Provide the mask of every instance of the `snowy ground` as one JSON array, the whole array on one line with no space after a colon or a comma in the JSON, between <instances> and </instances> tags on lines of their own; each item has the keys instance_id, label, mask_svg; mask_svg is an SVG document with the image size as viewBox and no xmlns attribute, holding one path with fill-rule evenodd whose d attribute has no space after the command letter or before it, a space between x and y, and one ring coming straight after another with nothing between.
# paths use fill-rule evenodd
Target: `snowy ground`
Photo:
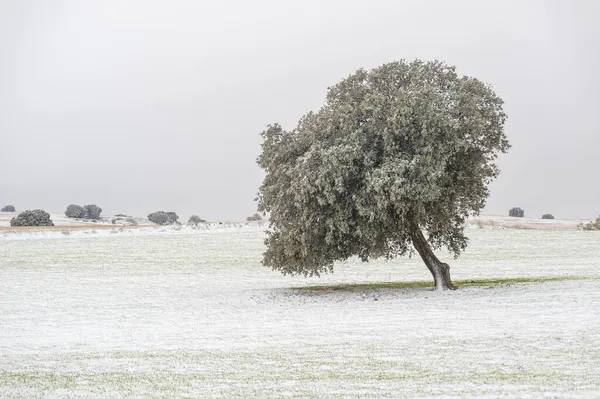
<instances>
[{"instance_id":1,"label":"snowy ground","mask_svg":"<svg viewBox=\"0 0 600 399\"><path fill-rule=\"evenodd\" d=\"M310 292L290 289L306 285L363 282L430 280L427 271L418 259L338 265L335 274L316 279L285 277L260 266L263 233L257 228L229 228L216 230L158 229L116 233L0 234L0 397L243 397L486 397L600 397L600 232L469 228L471 244L464 256L451 263L455 280L500 277L535 276L578 276L580 280L471 287L441 294L422 289Z\"/></svg>"},{"instance_id":2,"label":"snowy ground","mask_svg":"<svg viewBox=\"0 0 600 399\"><path fill-rule=\"evenodd\" d=\"M487 228L503 228L526 229L553 230L577 230L577 224L590 222L592 220L558 219L544 219L538 218L494 216L492 215L481 215L468 220L467 225L472 227Z\"/></svg>"},{"instance_id":3,"label":"snowy ground","mask_svg":"<svg viewBox=\"0 0 600 399\"><path fill-rule=\"evenodd\" d=\"M88 221L84 222L80 219L67 218L64 214L50 214L52 220L55 226L79 226L83 225L94 226L111 225L111 217L105 217L98 221ZM0 227L10 227L10 220L21 212L17 211L18 212L0 212ZM145 221L147 223L149 223L146 219L136 219L139 221Z\"/></svg>"},{"instance_id":4,"label":"snowy ground","mask_svg":"<svg viewBox=\"0 0 600 399\"><path fill-rule=\"evenodd\" d=\"M587 223L593 219L585 220L562 219L544 220L537 218L521 218L491 215L481 215L470 219L466 224L472 227L489 228L541 229L548 230L576 230L579 223ZM68 218L63 214L58 214L52 213L50 216L56 228L51 230L58 230L59 227L68 228L79 227L86 227L98 229L116 227L110 222L115 216L104 216L99 220L95 221L91 220L83 221L79 219ZM4 230L10 230L10 220L19 214L19 212L0 212L0 232ZM145 218L133 217L137 224L136 228L143 227L156 226ZM244 222L225 222L226 225L244 225L249 224ZM128 224L119 219L117 228L122 224ZM211 227L222 227L218 222ZM24 230L41 230L38 228L28 228ZM251 222L250 225L255 225L255 222ZM48 228L43 228L43 230L48 230Z\"/></svg>"}]
</instances>

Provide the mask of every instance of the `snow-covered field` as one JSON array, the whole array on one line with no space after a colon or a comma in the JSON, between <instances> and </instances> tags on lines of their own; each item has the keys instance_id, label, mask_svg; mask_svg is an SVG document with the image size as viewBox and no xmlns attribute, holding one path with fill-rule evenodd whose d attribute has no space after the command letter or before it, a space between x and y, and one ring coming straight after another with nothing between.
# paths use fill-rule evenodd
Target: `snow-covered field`
<instances>
[{"instance_id":1,"label":"snow-covered field","mask_svg":"<svg viewBox=\"0 0 600 399\"><path fill-rule=\"evenodd\" d=\"M95 221L88 220L84 222L80 219L69 218L62 214L57 214L53 213L49 215L55 226L62 226L66 227L75 226L94 226L96 227L106 225L111 226L111 216L103 217L101 220ZM15 217L21 212L17 211L18 212L0 212L0 227L10 227L10 220ZM149 223L146 219L136 218L137 223Z\"/></svg>"},{"instance_id":2,"label":"snow-covered field","mask_svg":"<svg viewBox=\"0 0 600 399\"><path fill-rule=\"evenodd\" d=\"M442 255L452 266L454 280L528 276L559 276L584 278L575 280L464 287L456 292L436 293L425 289L305 291L291 289L312 284L429 280L428 272L418 259L338 265L335 274L316 279L284 276L260 266L263 232L254 227L233 227L209 230L142 229L131 231L0 233L0 397L241 397L365 397L600 397L600 232L470 228L471 246L458 261Z\"/></svg>"}]
</instances>

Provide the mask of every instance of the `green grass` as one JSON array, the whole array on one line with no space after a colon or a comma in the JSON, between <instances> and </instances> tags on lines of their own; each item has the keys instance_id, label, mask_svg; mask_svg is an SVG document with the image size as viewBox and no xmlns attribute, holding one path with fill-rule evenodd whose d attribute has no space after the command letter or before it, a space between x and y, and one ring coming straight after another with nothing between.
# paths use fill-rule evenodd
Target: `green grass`
<instances>
[{"instance_id":1,"label":"green grass","mask_svg":"<svg viewBox=\"0 0 600 399\"><path fill-rule=\"evenodd\" d=\"M384 282L362 283L343 284L327 285L319 285L299 287L293 287L292 290L299 291L317 292L340 291L357 291L381 289L398 289L433 288L433 281L410 281L408 282ZM562 281L577 280L593 280L600 279L600 277L566 276L556 276L552 277L524 277L504 278L486 279L464 280L452 281L458 288L466 287L505 285L521 283L538 283Z\"/></svg>"}]
</instances>

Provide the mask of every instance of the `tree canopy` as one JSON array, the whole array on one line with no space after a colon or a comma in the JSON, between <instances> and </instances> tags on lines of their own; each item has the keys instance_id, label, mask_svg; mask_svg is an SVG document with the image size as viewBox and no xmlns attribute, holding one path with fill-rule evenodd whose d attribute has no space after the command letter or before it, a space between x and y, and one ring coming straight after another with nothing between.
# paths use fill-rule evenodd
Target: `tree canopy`
<instances>
[{"instance_id":1,"label":"tree canopy","mask_svg":"<svg viewBox=\"0 0 600 399\"><path fill-rule=\"evenodd\" d=\"M415 60L388 63L371 70L359 70L328 89L325 104L318 111L305 113L293 130L285 130L277 123L270 125L262 134L262 150L256 162L267 172L258 194L259 210L270 214L263 264L286 274L316 275L333 270L333 262L357 256L364 261L381 257L389 259L411 253L415 247L434 276L436 288L453 288L446 264L439 262L431 250L444 247L457 257L468 246L463 224L468 216L477 214L484 206L489 193L487 185L500 173L495 161L499 152L506 152L510 146L504 133L505 114L502 108L503 102L488 85L474 78L458 75L454 67L439 61L426 62Z\"/></svg>"},{"instance_id":2,"label":"tree canopy","mask_svg":"<svg viewBox=\"0 0 600 399\"><path fill-rule=\"evenodd\" d=\"M18 227L25 226L54 226L49 213L48 213L43 210L39 209L33 210L27 210L18 214L18 215L10 220L10 225Z\"/></svg>"}]
</instances>

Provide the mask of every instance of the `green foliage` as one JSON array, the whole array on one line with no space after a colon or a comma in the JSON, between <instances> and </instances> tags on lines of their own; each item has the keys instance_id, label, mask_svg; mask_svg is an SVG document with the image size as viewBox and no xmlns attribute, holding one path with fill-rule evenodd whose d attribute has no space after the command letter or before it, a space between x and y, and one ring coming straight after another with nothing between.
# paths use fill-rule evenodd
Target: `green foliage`
<instances>
[{"instance_id":1,"label":"green foliage","mask_svg":"<svg viewBox=\"0 0 600 399\"><path fill-rule=\"evenodd\" d=\"M545 219L555 219L553 215L551 214L545 214L540 218Z\"/></svg>"},{"instance_id":2,"label":"green foliage","mask_svg":"<svg viewBox=\"0 0 600 399\"><path fill-rule=\"evenodd\" d=\"M10 222L11 226L54 226L49 214L41 209L34 210L29 210L19 213L16 217L12 218Z\"/></svg>"},{"instance_id":3,"label":"green foliage","mask_svg":"<svg viewBox=\"0 0 600 399\"><path fill-rule=\"evenodd\" d=\"M489 194L486 185L500 173L495 161L499 152L506 152L510 146L503 131L506 116L502 109L502 101L489 86L476 79L457 75L455 68L438 61L424 62L418 60L410 63L403 61L386 64L369 71L359 70L328 90L325 106L316 112L310 112L303 116L294 130L286 131L278 124L269 125L263 133L262 151L256 162L267 172L258 194L259 212L270 212L270 223L263 263L286 274L318 275L322 272L332 271L333 262L358 256L364 261L379 257L391 258L411 253L410 232L423 227L428 233L428 242L435 250L445 246L457 257L467 244L464 229L465 218L479 212Z\"/></svg>"},{"instance_id":4,"label":"green foliage","mask_svg":"<svg viewBox=\"0 0 600 399\"><path fill-rule=\"evenodd\" d=\"M580 229L588 231L596 230L600 230L600 215L596 220L585 224L583 223L579 224L578 227Z\"/></svg>"},{"instance_id":5,"label":"green foliage","mask_svg":"<svg viewBox=\"0 0 600 399\"><path fill-rule=\"evenodd\" d=\"M16 210L14 206L12 205L5 205L0 211L3 212L15 212Z\"/></svg>"},{"instance_id":6,"label":"green foliage","mask_svg":"<svg viewBox=\"0 0 600 399\"><path fill-rule=\"evenodd\" d=\"M512 217L524 217L524 210L519 207L514 207L509 210L509 216Z\"/></svg>"}]
</instances>

